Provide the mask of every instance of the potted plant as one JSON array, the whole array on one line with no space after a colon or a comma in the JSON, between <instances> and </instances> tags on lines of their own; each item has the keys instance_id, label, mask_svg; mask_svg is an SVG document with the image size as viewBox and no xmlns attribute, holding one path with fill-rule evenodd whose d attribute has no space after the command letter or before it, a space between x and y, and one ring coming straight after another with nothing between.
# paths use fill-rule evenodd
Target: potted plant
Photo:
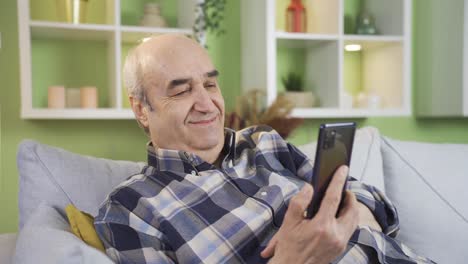
<instances>
[{"instance_id":1,"label":"potted plant","mask_svg":"<svg viewBox=\"0 0 468 264\"><path fill-rule=\"evenodd\" d=\"M316 101L315 97L312 91L305 91L304 89L302 75L292 72L291 72L282 78L282 82L286 90L283 96L290 101L294 103L295 107L306 108L314 106Z\"/></svg>"}]
</instances>

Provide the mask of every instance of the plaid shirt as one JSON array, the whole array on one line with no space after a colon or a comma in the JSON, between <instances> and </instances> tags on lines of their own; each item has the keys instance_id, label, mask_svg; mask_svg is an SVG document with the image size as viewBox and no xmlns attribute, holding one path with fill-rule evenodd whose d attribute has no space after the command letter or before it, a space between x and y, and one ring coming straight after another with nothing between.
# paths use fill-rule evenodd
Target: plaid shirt
<instances>
[{"instance_id":1,"label":"plaid shirt","mask_svg":"<svg viewBox=\"0 0 468 264\"><path fill-rule=\"evenodd\" d=\"M139 175L132 176L117 187L103 203L95 220L95 227L106 248L107 254L118 263L260 263L268 261L260 257L260 253L281 225L290 199L301 189L305 182L311 182L313 162L295 147L285 141L271 128L259 125L236 132L226 129L225 143L222 152L224 158L219 168L204 161L200 157L186 152L148 147L148 164ZM353 235L344 254L335 261L341 263L426 263L431 261L416 255L409 249L392 238L398 232L398 221L396 209L378 189L351 180L347 187L354 192L359 200L372 210L384 233L375 231L367 227L360 227Z\"/></svg>"}]
</instances>

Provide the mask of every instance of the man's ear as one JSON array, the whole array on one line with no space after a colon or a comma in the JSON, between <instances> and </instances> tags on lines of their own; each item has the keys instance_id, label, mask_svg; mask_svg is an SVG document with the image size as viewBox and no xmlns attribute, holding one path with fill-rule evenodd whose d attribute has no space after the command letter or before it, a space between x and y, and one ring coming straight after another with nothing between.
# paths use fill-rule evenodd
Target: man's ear
<instances>
[{"instance_id":1,"label":"man's ear","mask_svg":"<svg viewBox=\"0 0 468 264\"><path fill-rule=\"evenodd\" d=\"M148 110L142 102L136 98L132 96L129 96L130 103L135 116L139 124L143 126L143 128L147 129L149 125L148 118Z\"/></svg>"}]
</instances>

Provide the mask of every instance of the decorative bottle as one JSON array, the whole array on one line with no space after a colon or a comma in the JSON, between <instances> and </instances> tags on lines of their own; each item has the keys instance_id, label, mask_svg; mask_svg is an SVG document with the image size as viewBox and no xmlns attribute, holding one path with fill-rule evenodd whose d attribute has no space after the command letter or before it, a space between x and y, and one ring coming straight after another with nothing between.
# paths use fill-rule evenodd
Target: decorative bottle
<instances>
[{"instance_id":1,"label":"decorative bottle","mask_svg":"<svg viewBox=\"0 0 468 264\"><path fill-rule=\"evenodd\" d=\"M359 14L357 18L356 27L356 34L363 35L374 35L378 34L378 31L376 27L374 17L368 12L367 7L365 1L361 1L361 9Z\"/></svg>"},{"instance_id":2,"label":"decorative bottle","mask_svg":"<svg viewBox=\"0 0 468 264\"><path fill-rule=\"evenodd\" d=\"M301 0L291 0L291 1L286 11L286 31L289 32L306 32L306 9L302 4Z\"/></svg>"}]
</instances>

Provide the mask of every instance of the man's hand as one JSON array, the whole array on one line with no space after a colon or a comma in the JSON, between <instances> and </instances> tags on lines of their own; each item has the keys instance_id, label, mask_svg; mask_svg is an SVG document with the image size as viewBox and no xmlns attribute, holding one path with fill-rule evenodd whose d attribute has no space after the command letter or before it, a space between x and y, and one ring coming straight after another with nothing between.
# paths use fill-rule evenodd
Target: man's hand
<instances>
[{"instance_id":1,"label":"man's hand","mask_svg":"<svg viewBox=\"0 0 468 264\"><path fill-rule=\"evenodd\" d=\"M341 198L342 188L345 183L348 170L346 166L342 166L336 172L330 184L322 201L320 209L313 219L304 219L304 212L309 204L313 194L313 189L311 185L306 184L302 190L295 196L291 200L282 225L278 231L261 254L264 259L273 256L269 263L330 263L337 257L343 253L351 236L357 227L359 216L358 204L353 193L347 190L342 210L336 215Z\"/></svg>"}]
</instances>

